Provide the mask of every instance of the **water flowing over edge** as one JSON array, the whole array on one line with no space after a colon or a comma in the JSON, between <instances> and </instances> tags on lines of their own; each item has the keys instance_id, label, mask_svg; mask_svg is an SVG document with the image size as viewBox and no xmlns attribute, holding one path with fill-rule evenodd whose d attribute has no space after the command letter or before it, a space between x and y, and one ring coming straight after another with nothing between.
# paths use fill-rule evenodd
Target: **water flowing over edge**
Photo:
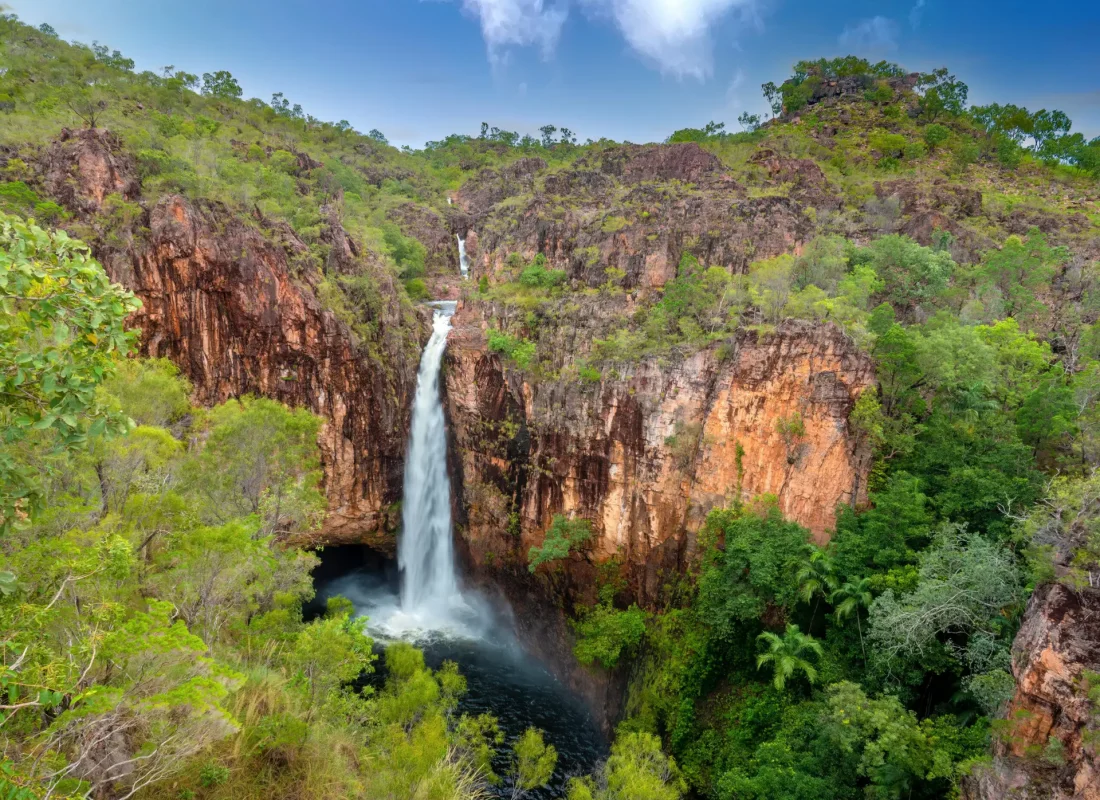
<instances>
[{"instance_id":1,"label":"water flowing over edge","mask_svg":"<svg viewBox=\"0 0 1100 800\"><path fill-rule=\"evenodd\" d=\"M463 278L468 278L469 274L469 260L466 251L465 240L462 236L457 236L458 246L459 251L460 271Z\"/></svg>"},{"instance_id":2,"label":"water flowing over edge","mask_svg":"<svg viewBox=\"0 0 1100 800\"><path fill-rule=\"evenodd\" d=\"M385 637L422 639L436 633L481 638L489 627L492 616L483 598L461 591L455 566L451 510L451 490L447 460L447 436L440 386L440 376L446 344L456 303L452 301L434 302L433 332L423 352L419 368L405 468L402 526L398 548L398 563L401 574L400 598L380 596L365 604L370 618L369 626Z\"/></svg>"}]
</instances>

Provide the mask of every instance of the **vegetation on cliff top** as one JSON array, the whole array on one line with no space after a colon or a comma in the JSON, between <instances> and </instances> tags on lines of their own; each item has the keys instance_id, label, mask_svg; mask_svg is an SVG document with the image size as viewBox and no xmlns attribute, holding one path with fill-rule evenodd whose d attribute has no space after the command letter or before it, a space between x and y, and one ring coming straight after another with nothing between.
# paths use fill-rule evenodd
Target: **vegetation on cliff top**
<instances>
[{"instance_id":1,"label":"vegetation on cliff top","mask_svg":"<svg viewBox=\"0 0 1100 800\"><path fill-rule=\"evenodd\" d=\"M748 327L763 335L788 317L840 324L875 360L879 387L858 398L850 427L876 454L868 507L842 510L829 545L820 548L764 498L711 512L696 568L659 609L631 606L609 566L594 605L576 608L577 656L587 664L632 667L629 715L602 770L571 785L571 799L675 798L688 789L713 798L943 798L996 736L1013 737L1013 722L993 721L1012 691L1007 652L1029 589L1054 574L1091 586L1100 553L1083 531L1095 529L1100 379L1100 282L1096 262L1098 140L1086 141L1060 112L996 105L967 109L967 87L944 70L911 78L895 65L851 59L799 63L786 82L764 86L778 119L732 135L716 124L672 134L717 156L743 200L791 204L812 231L799 252L758 259L750 241L736 263L710 259L703 240L670 248L676 276L656 291L606 260L608 239L657 229L659 207L712 191L683 181L646 181L659 199L642 202L611 178L587 224L598 242L562 257L520 252L516 228L493 229L496 270L467 295L492 324L488 346L534 380L608 381L634 361L729 345ZM317 480L316 417L252 397L207 410L191 408L186 384L168 363L122 360L134 345L122 322L135 303L72 238L1 217L0 255L6 317L0 328L3 440L0 444L2 789L10 795L186 797L477 797L498 739L493 720L455 712L465 682L451 665L432 672L412 647L386 650L387 681L374 686L372 644L339 600L319 619L303 618L313 558L278 545L284 535L315 526L324 507ZM533 221L563 220L592 200L548 191L548 177L596 169L582 160L627 150L547 126L538 139L487 127L402 153L371 134L315 119L283 97L246 101L231 74L141 73L118 51L67 43L6 16L0 19L0 209L84 233L105 253L140 239L145 211L173 193L249 218L286 222L306 245L322 299L354 321L361 305L395 300L372 295L369 275L338 275L324 231L334 219L417 296L446 265L438 241L452 241L445 196L482 170L529 169L535 178L506 186L497 211L531 208ZM90 220L47 194L40 165L44 149L65 126L110 127L137 166L138 201L111 196ZM591 536L585 522L560 518L529 556L533 580L548 580ZM517 786L543 782L552 754L534 731L516 751ZM930 233L907 229L906 191L935 198ZM556 333L595 310L581 330L596 333L574 354L555 351ZM977 208L942 188L944 174L978 187ZM827 192L784 173L793 163L821 171Z\"/></svg>"}]
</instances>

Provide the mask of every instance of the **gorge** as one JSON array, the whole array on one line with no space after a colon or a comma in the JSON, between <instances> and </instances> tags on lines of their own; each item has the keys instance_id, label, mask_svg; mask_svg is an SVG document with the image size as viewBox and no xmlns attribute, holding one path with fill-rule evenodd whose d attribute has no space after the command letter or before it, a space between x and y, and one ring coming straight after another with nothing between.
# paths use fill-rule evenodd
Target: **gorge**
<instances>
[{"instance_id":1,"label":"gorge","mask_svg":"<svg viewBox=\"0 0 1100 800\"><path fill-rule=\"evenodd\" d=\"M802 62L774 92L783 99L772 119L733 135L718 128L672 130L663 144L538 140L493 128L402 151L379 138L173 76L141 72L4 16L0 27L0 269L8 319L0 329L0 405L8 438L0 443L0 683L7 695L0 735L0 790L103 798L567 798L571 800L828 798L1094 798L1100 790L1095 751L1100 657L1096 478L1100 360L1100 196L1089 141L1029 139L1040 116L934 102L960 89L954 77L852 58ZM82 121L66 86L90 92L103 115Z\"/></svg>"}]
</instances>

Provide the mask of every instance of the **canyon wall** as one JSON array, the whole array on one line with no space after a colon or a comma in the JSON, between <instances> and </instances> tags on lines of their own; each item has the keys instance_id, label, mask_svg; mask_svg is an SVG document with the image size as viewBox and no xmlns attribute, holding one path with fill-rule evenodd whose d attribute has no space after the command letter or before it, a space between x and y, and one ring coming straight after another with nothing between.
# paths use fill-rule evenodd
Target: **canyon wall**
<instances>
[{"instance_id":1,"label":"canyon wall","mask_svg":"<svg viewBox=\"0 0 1100 800\"><path fill-rule=\"evenodd\" d=\"M309 536L302 544L365 542L391 553L395 549L396 505L401 497L405 448L420 345L426 332L425 318L401 301L391 273L371 253L363 251L333 219L324 231L330 275L367 275L384 300L379 309L355 308L356 318L342 319L320 300L324 278L305 245L289 227L267 221L258 213L244 220L218 204L198 205L178 196L163 198L124 228L108 230L100 210L110 194L132 202L141 198L134 165L113 136L103 131L65 132L41 157L42 184L80 220L78 232L90 241L112 278L134 291L144 305L130 322L141 331L140 348L145 356L170 358L193 383L195 403L206 406L251 393L308 408L325 420L319 440L328 510L323 530ZM371 322L369 338L352 329L356 322Z\"/></svg>"},{"instance_id":2,"label":"canyon wall","mask_svg":"<svg viewBox=\"0 0 1100 800\"><path fill-rule=\"evenodd\" d=\"M1041 586L1030 599L1024 620L1013 646L1013 671L1017 686L1005 715L1005 729L997 736L992 764L978 767L963 783L963 797L967 800L1097 800L1100 796L1100 772L1095 761L1099 730L1096 701L1089 697L1100 685L1100 592L1093 589L1076 590L1059 582Z\"/></svg>"},{"instance_id":3,"label":"canyon wall","mask_svg":"<svg viewBox=\"0 0 1100 800\"><path fill-rule=\"evenodd\" d=\"M461 498L462 526L470 557L478 567L525 569L528 547L539 544L555 513L579 517L593 524L592 561L620 558L630 573L632 593L640 603L657 603L664 585L683 569L694 550L694 535L710 509L770 493L786 516L806 525L821 542L833 524L836 506L864 501L871 453L849 429L848 416L856 399L873 381L872 362L836 327L788 321L770 335L744 330L725 346L708 347L680 360L645 359L612 379L593 384L575 380L527 380L486 348L484 318L475 304L457 312L447 357L446 389ZM784 436L780 422L800 419L803 431ZM576 564L578 585L588 585L585 566Z\"/></svg>"}]
</instances>

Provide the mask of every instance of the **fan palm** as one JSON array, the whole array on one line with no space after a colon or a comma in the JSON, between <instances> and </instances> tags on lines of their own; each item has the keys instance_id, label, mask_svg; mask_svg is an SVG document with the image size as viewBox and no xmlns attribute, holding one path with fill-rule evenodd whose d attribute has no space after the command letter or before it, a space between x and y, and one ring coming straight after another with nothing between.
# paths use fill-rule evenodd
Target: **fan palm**
<instances>
[{"instance_id":1,"label":"fan palm","mask_svg":"<svg viewBox=\"0 0 1100 800\"><path fill-rule=\"evenodd\" d=\"M757 668L761 668L766 664L771 664L774 671L773 683L778 690L783 690L788 679L798 672L802 672L811 684L817 680L817 670L809 660L811 656L821 657L823 651L821 645L811 636L802 633L796 625L788 623L785 632L782 636L772 632L764 632L757 637L757 641L766 643L767 650L757 656Z\"/></svg>"},{"instance_id":2,"label":"fan palm","mask_svg":"<svg viewBox=\"0 0 1100 800\"><path fill-rule=\"evenodd\" d=\"M846 582L834 591L830 597L830 602L834 607L834 612L838 622L851 615L855 616L865 661L866 653L861 626L860 609L865 609L870 607L873 601L870 579L865 577L854 582L850 581Z\"/></svg>"}]
</instances>

